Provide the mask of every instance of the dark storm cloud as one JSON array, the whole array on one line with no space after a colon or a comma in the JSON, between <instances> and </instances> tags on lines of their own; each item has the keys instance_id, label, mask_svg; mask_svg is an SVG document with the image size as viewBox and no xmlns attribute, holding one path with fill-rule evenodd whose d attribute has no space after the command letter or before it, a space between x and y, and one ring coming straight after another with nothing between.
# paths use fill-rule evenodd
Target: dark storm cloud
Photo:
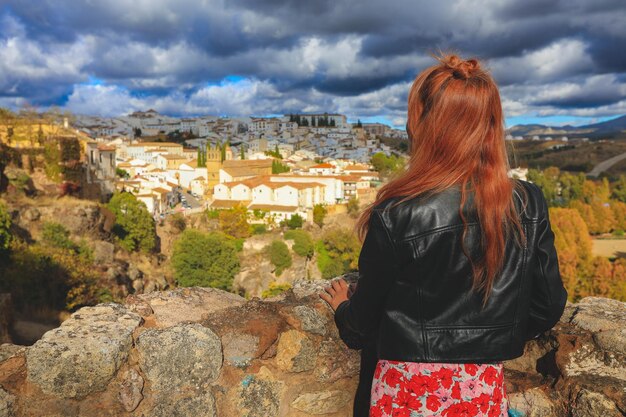
<instances>
[{"instance_id":1,"label":"dark storm cloud","mask_svg":"<svg viewBox=\"0 0 626 417\"><path fill-rule=\"evenodd\" d=\"M40 104L64 100L75 89L80 100L88 100L88 94L115 94L115 98L154 96L154 100L189 98L233 74L251 80L250 88L264 87L250 98L262 105L275 106L273 99L265 101L258 94L282 94L291 106L334 110L351 104L368 113L376 111L368 101L379 103L379 112L398 116L404 102L403 92L418 71L435 62L427 55L440 49L480 57L488 63L498 81L511 95L505 98L514 112L535 111L553 107L554 111L612 106L618 110L626 106L623 77L626 70L626 3L622 0L442 0L438 2L407 0L328 0L312 1L290 0L210 0L202 3L194 0L90 0L8 0L0 15L0 98L19 98ZM537 98L529 94L569 80L584 84L589 77L611 74L614 88L609 92L587 82L587 93L564 89L561 96ZM91 77L123 90L96 88L76 89ZM194 105L200 106L208 101L198 100ZM274 110L259 107L258 112Z\"/></svg>"}]
</instances>

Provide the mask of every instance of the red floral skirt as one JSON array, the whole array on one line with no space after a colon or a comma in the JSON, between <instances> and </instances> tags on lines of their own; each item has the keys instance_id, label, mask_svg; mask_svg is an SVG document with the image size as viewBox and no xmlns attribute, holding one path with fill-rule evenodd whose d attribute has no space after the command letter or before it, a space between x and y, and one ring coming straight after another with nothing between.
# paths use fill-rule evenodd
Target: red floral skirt
<instances>
[{"instance_id":1,"label":"red floral skirt","mask_svg":"<svg viewBox=\"0 0 626 417\"><path fill-rule=\"evenodd\" d=\"M503 378L503 367L501 363L482 364L418 363L378 359L371 390L370 417L422 417L431 416L454 417L506 417L508 407Z\"/></svg>"}]
</instances>

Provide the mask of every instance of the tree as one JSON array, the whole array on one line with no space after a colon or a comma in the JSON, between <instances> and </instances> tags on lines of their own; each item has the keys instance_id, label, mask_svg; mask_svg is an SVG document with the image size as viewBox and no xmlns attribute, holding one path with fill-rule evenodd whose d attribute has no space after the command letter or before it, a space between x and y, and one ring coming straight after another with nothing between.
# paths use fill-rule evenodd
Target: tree
<instances>
[{"instance_id":1,"label":"tree","mask_svg":"<svg viewBox=\"0 0 626 417\"><path fill-rule=\"evenodd\" d=\"M352 196L348 201L347 207L347 211L351 218L352 217L357 217L359 213L359 201L357 197L356 196Z\"/></svg>"},{"instance_id":2,"label":"tree","mask_svg":"<svg viewBox=\"0 0 626 417\"><path fill-rule=\"evenodd\" d=\"M172 263L175 278L178 284L183 287L197 286L217 288L230 291L235 275L239 272L240 266L236 246L233 240L220 233L205 233L192 229L187 229L181 235L179 239L175 242L172 257Z\"/></svg>"},{"instance_id":3,"label":"tree","mask_svg":"<svg viewBox=\"0 0 626 417\"><path fill-rule=\"evenodd\" d=\"M593 270L592 242L585 222L577 210L565 208L549 208L550 223L555 236L555 246L557 251L560 271L564 284L568 291L570 301L575 302L589 294L591 285L590 280Z\"/></svg>"},{"instance_id":4,"label":"tree","mask_svg":"<svg viewBox=\"0 0 626 417\"><path fill-rule=\"evenodd\" d=\"M358 128L362 128L362 124L360 120L361 119L358 119L357 124L356 128L357 127Z\"/></svg>"},{"instance_id":5,"label":"tree","mask_svg":"<svg viewBox=\"0 0 626 417\"><path fill-rule=\"evenodd\" d=\"M134 128L133 131L134 137L141 137L142 135L142 131L141 129L137 127L138 128Z\"/></svg>"},{"instance_id":6,"label":"tree","mask_svg":"<svg viewBox=\"0 0 626 417\"><path fill-rule=\"evenodd\" d=\"M324 279L329 279L348 272L357 270L358 262L361 246L359 241L356 235L347 229L335 229L326 232L318 242L316 246L318 254L318 266Z\"/></svg>"},{"instance_id":7,"label":"tree","mask_svg":"<svg viewBox=\"0 0 626 417\"><path fill-rule=\"evenodd\" d=\"M7 143L11 145L14 130L13 129L15 122L16 116L14 112L7 108L0 107L0 125L3 126L6 131Z\"/></svg>"},{"instance_id":8,"label":"tree","mask_svg":"<svg viewBox=\"0 0 626 417\"><path fill-rule=\"evenodd\" d=\"M130 176L129 172L121 168L116 168L116 176L117 176L124 179L129 179L130 177Z\"/></svg>"},{"instance_id":9,"label":"tree","mask_svg":"<svg viewBox=\"0 0 626 417\"><path fill-rule=\"evenodd\" d=\"M290 219L286 220L286 224L290 229L294 229L301 228L302 226L304 221L303 217L298 214L295 214L290 217Z\"/></svg>"},{"instance_id":10,"label":"tree","mask_svg":"<svg viewBox=\"0 0 626 417\"><path fill-rule=\"evenodd\" d=\"M288 230L285 234L285 239L291 239L295 241L292 247L293 251L300 256L310 259L314 254L314 244L313 240L311 236L307 231L303 230Z\"/></svg>"},{"instance_id":11,"label":"tree","mask_svg":"<svg viewBox=\"0 0 626 417\"><path fill-rule=\"evenodd\" d=\"M554 207L557 203L558 177L560 172L558 168L554 167L549 167L542 171L533 169L529 169L527 176L528 180L534 183L541 188L549 206Z\"/></svg>"},{"instance_id":12,"label":"tree","mask_svg":"<svg viewBox=\"0 0 626 417\"><path fill-rule=\"evenodd\" d=\"M0 256L8 253L11 243L12 239L12 235L10 230L11 226L11 217L8 211L6 206L0 201Z\"/></svg>"},{"instance_id":13,"label":"tree","mask_svg":"<svg viewBox=\"0 0 626 417\"><path fill-rule=\"evenodd\" d=\"M113 195L107 206L115 215L115 224L113 227L113 232L116 236L121 246L130 251L140 250L144 252L149 252L155 249L156 243L156 235L155 224L144 203L136 199L132 194L125 192L121 192Z\"/></svg>"},{"instance_id":14,"label":"tree","mask_svg":"<svg viewBox=\"0 0 626 417\"><path fill-rule=\"evenodd\" d=\"M375 170L379 172L382 176L386 176L391 174L402 168L402 162L400 158L393 154L388 156L383 152L377 152L370 158L370 162L373 166Z\"/></svg>"},{"instance_id":15,"label":"tree","mask_svg":"<svg viewBox=\"0 0 626 417\"><path fill-rule=\"evenodd\" d=\"M314 223L318 225L321 229L323 227L324 221L325 218L327 214L327 210L325 206L321 204L315 204L313 210L313 219Z\"/></svg>"},{"instance_id":16,"label":"tree","mask_svg":"<svg viewBox=\"0 0 626 417\"><path fill-rule=\"evenodd\" d=\"M280 240L276 239L271 242L271 244L266 247L266 252L270 259L270 262L276 267L275 272L276 276L280 276L283 271L288 268L292 265L292 258L289 249L285 243Z\"/></svg>"},{"instance_id":17,"label":"tree","mask_svg":"<svg viewBox=\"0 0 626 417\"><path fill-rule=\"evenodd\" d=\"M26 138L30 143L33 148L36 137L33 128L40 118L39 114L34 106L25 103L19 111L19 117L23 123Z\"/></svg>"},{"instance_id":18,"label":"tree","mask_svg":"<svg viewBox=\"0 0 626 417\"><path fill-rule=\"evenodd\" d=\"M619 179L616 181L612 188L612 198L616 199L622 202L626 203L626 176L624 175L620 175Z\"/></svg>"},{"instance_id":19,"label":"tree","mask_svg":"<svg viewBox=\"0 0 626 417\"><path fill-rule=\"evenodd\" d=\"M228 141L227 141L222 145L220 145L220 152L221 162L223 162L226 158L226 146L228 145Z\"/></svg>"},{"instance_id":20,"label":"tree","mask_svg":"<svg viewBox=\"0 0 626 417\"><path fill-rule=\"evenodd\" d=\"M245 153L244 146L245 145L241 144L240 149L240 159L243 160L245 159Z\"/></svg>"},{"instance_id":21,"label":"tree","mask_svg":"<svg viewBox=\"0 0 626 417\"><path fill-rule=\"evenodd\" d=\"M236 206L230 209L220 211L218 217L220 229L225 233L231 236L239 238L249 237L251 234L251 229L248 220L247 208L241 204L237 204Z\"/></svg>"}]
</instances>

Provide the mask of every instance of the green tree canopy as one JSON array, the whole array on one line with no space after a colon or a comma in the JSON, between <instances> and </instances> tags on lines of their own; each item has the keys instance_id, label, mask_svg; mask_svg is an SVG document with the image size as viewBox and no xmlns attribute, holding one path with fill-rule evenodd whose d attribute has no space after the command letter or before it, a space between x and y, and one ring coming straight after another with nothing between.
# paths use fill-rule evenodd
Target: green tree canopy
<instances>
[{"instance_id":1,"label":"green tree canopy","mask_svg":"<svg viewBox=\"0 0 626 417\"><path fill-rule=\"evenodd\" d=\"M276 267L275 272L276 276L279 276L284 270L292 265L292 259L288 246L282 241L277 239L272 241L270 245L266 249L271 263Z\"/></svg>"},{"instance_id":2,"label":"green tree canopy","mask_svg":"<svg viewBox=\"0 0 626 417\"><path fill-rule=\"evenodd\" d=\"M217 288L230 291L235 275L239 272L240 264L234 240L221 233L206 233L192 229L186 229L174 245L172 260L174 275L178 285L185 287L196 286Z\"/></svg>"},{"instance_id":3,"label":"green tree canopy","mask_svg":"<svg viewBox=\"0 0 626 417\"><path fill-rule=\"evenodd\" d=\"M8 253L12 240L12 236L10 231L11 223L11 217L8 211L6 206L0 201L0 255Z\"/></svg>"},{"instance_id":4,"label":"green tree canopy","mask_svg":"<svg viewBox=\"0 0 626 417\"><path fill-rule=\"evenodd\" d=\"M321 204L315 204L313 210L313 219L314 223L318 225L321 229L323 227L324 221L325 218L327 214L327 210L325 206Z\"/></svg>"},{"instance_id":5,"label":"green tree canopy","mask_svg":"<svg viewBox=\"0 0 626 417\"><path fill-rule=\"evenodd\" d=\"M156 234L155 223L143 202L137 200L131 193L122 192L114 194L108 204L108 208L115 214L116 218L113 230L119 241L120 245L129 251L142 250L140 251L149 252L155 249L156 243Z\"/></svg>"},{"instance_id":6,"label":"green tree canopy","mask_svg":"<svg viewBox=\"0 0 626 417\"><path fill-rule=\"evenodd\" d=\"M356 235L349 230L345 229L334 229L325 233L317 243L316 248L318 252L318 266L324 279L329 279L348 272L357 270L358 264L358 260L360 253L361 245Z\"/></svg>"},{"instance_id":7,"label":"green tree canopy","mask_svg":"<svg viewBox=\"0 0 626 417\"><path fill-rule=\"evenodd\" d=\"M294 244L292 248L294 252L300 256L310 258L314 255L314 243L310 233L304 230L289 230L285 232L285 239L294 239Z\"/></svg>"},{"instance_id":8,"label":"green tree canopy","mask_svg":"<svg viewBox=\"0 0 626 417\"><path fill-rule=\"evenodd\" d=\"M218 216L219 225L221 230L228 235L239 238L249 237L251 234L251 228L248 219L247 208L239 203L238 205L230 209L220 210Z\"/></svg>"},{"instance_id":9,"label":"green tree canopy","mask_svg":"<svg viewBox=\"0 0 626 417\"><path fill-rule=\"evenodd\" d=\"M370 162L373 166L375 170L381 174L382 176L386 176L400 169L403 165L403 160L394 154L388 156L382 152L377 152L371 157Z\"/></svg>"},{"instance_id":10,"label":"green tree canopy","mask_svg":"<svg viewBox=\"0 0 626 417\"><path fill-rule=\"evenodd\" d=\"M298 214L295 214L290 217L290 219L286 220L286 225L291 229L293 229L302 228L304 220L303 217Z\"/></svg>"}]
</instances>

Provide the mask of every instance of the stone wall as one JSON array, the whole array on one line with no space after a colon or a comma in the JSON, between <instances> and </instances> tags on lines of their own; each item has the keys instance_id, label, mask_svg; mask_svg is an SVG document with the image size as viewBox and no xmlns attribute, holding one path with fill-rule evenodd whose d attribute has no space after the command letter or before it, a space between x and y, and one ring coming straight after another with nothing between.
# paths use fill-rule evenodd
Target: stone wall
<instances>
[{"instance_id":1,"label":"stone wall","mask_svg":"<svg viewBox=\"0 0 626 417\"><path fill-rule=\"evenodd\" d=\"M249 300L218 290L198 288L173 290L129 297L124 305L110 303L81 309L29 348L4 343L0 349L0 417L11 416L137 416L152 417L193 416L263 416L350 416L359 368L359 353L346 348L338 337L330 309L317 295L325 282L300 282L289 292L268 300ZM507 391L512 405L530 416L612 417L626 415L626 305L617 301L588 297L575 305L570 305L558 326L539 340L529 343L524 356L506 364Z\"/></svg>"}]
</instances>

